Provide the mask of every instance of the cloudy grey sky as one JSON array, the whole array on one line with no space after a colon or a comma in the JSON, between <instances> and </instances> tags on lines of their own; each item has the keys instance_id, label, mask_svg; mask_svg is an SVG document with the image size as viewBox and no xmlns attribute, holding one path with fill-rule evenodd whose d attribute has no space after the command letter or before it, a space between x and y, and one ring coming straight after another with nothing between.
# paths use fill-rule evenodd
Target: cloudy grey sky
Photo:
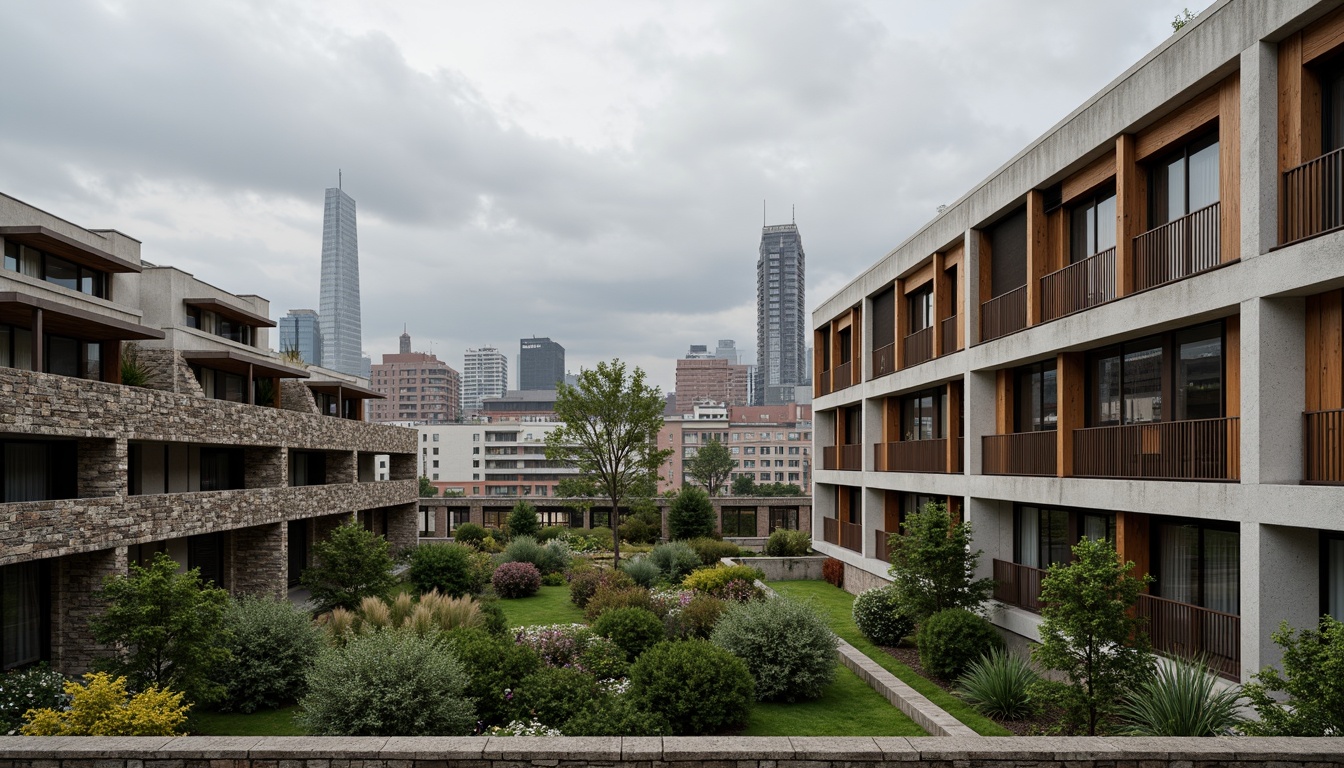
<instances>
[{"instance_id":1,"label":"cloudy grey sky","mask_svg":"<svg viewBox=\"0 0 1344 768\"><path fill-rule=\"evenodd\" d=\"M390 2L50 0L0 4L0 78L7 105L0 113L0 190L82 225L117 228L143 241L144 259L180 267L227 290L266 296L274 314L317 305L323 192L344 169L344 188L358 201L365 350L377 360L408 324L418 350L430 349L460 370L464 348L494 343L515 360L522 335L550 336L565 346L571 370L616 356L643 366L664 390L672 389L675 360L692 344L730 338L755 349L755 260L765 199L770 223L786 223L794 203L807 254L808 306L812 308L1171 34L1170 21L1190 0L826 0Z\"/></svg>"}]
</instances>

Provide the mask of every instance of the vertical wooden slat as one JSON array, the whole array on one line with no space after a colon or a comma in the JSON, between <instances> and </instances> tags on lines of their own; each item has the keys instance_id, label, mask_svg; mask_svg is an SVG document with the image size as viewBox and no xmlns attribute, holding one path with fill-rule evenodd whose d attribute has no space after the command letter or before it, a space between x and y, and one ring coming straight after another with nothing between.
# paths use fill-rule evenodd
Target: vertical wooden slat
<instances>
[{"instance_id":1,"label":"vertical wooden slat","mask_svg":"<svg viewBox=\"0 0 1344 768\"><path fill-rule=\"evenodd\" d=\"M1086 422L1086 393L1085 358L1083 353L1058 353L1056 361L1057 381L1057 443L1056 470L1059 477L1068 477L1073 475L1074 438L1075 430L1083 427Z\"/></svg>"},{"instance_id":2,"label":"vertical wooden slat","mask_svg":"<svg viewBox=\"0 0 1344 768\"><path fill-rule=\"evenodd\" d=\"M895 336L897 340L895 352L896 357L895 362L896 370L902 370L910 364L906 361L903 341L909 333L909 305L905 292L906 283L904 279L898 278L895 283L895 299L896 309Z\"/></svg>"},{"instance_id":3,"label":"vertical wooden slat","mask_svg":"<svg viewBox=\"0 0 1344 768\"><path fill-rule=\"evenodd\" d=\"M1009 434L1015 430L1013 408L1014 410L1013 375L1010 369L1001 369L996 372L996 434Z\"/></svg>"},{"instance_id":4,"label":"vertical wooden slat","mask_svg":"<svg viewBox=\"0 0 1344 768\"><path fill-rule=\"evenodd\" d=\"M950 290L948 277L945 271L945 255L941 252L934 252L933 257L933 301L932 334L932 349L934 355L942 355L945 346L944 337L944 330L942 319L948 317L950 313Z\"/></svg>"},{"instance_id":5,"label":"vertical wooden slat","mask_svg":"<svg viewBox=\"0 0 1344 768\"><path fill-rule=\"evenodd\" d=\"M950 473L957 473L962 471L962 465L963 447L961 441L956 438L962 434L961 413L961 405L963 393L963 383L959 379L948 383L947 413L945 413L947 442L946 471Z\"/></svg>"},{"instance_id":6,"label":"vertical wooden slat","mask_svg":"<svg viewBox=\"0 0 1344 768\"><path fill-rule=\"evenodd\" d=\"M1240 88L1239 75L1235 72L1219 85L1219 174L1221 211L1220 228L1220 245L1221 261L1226 262L1236 260L1240 255L1240 109Z\"/></svg>"},{"instance_id":7,"label":"vertical wooden slat","mask_svg":"<svg viewBox=\"0 0 1344 768\"><path fill-rule=\"evenodd\" d=\"M1052 271L1050 267L1051 261L1048 247L1047 222L1044 210L1044 195L1040 190L1032 189L1027 192L1027 251L1026 258L1027 280L1025 300L1026 310L1024 321L1026 326L1036 325L1042 322L1041 278Z\"/></svg>"},{"instance_id":8,"label":"vertical wooden slat","mask_svg":"<svg viewBox=\"0 0 1344 768\"><path fill-rule=\"evenodd\" d=\"M1144 182L1143 172L1137 161L1136 137L1131 134L1122 134L1116 140L1116 180L1117 196L1116 200L1117 222L1116 287L1117 296L1124 296L1133 292L1133 239L1143 231L1146 220Z\"/></svg>"}]
</instances>

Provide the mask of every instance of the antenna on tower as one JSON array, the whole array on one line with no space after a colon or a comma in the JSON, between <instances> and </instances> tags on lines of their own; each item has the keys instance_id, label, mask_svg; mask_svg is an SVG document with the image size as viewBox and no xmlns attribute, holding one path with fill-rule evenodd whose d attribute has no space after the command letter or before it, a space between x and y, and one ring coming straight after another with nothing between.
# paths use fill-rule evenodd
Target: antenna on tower
<instances>
[{"instance_id":1,"label":"antenna on tower","mask_svg":"<svg viewBox=\"0 0 1344 768\"><path fill-rule=\"evenodd\" d=\"M791 205L791 217L792 223L796 225L796 204Z\"/></svg>"},{"instance_id":2,"label":"antenna on tower","mask_svg":"<svg viewBox=\"0 0 1344 768\"><path fill-rule=\"evenodd\" d=\"M766 201L763 197L763 227L765 227L767 219L766 214Z\"/></svg>"},{"instance_id":3,"label":"antenna on tower","mask_svg":"<svg viewBox=\"0 0 1344 768\"><path fill-rule=\"evenodd\" d=\"M338 168L338 190L343 189L343 175L342 170Z\"/></svg>"}]
</instances>

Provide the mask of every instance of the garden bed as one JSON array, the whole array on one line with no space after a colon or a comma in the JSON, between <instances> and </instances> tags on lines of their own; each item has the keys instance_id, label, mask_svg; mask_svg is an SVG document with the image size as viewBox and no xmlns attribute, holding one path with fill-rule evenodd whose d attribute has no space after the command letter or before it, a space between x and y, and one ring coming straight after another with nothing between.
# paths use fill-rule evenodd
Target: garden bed
<instances>
[{"instance_id":1,"label":"garden bed","mask_svg":"<svg viewBox=\"0 0 1344 768\"><path fill-rule=\"evenodd\" d=\"M949 695L955 695L955 683L927 672L920 663L918 648L912 645L904 645L899 647L877 646L878 650L891 656L917 674L941 688ZM1036 736L1045 734L1057 724L1058 714L1049 708L1044 708L1031 718L1020 720L1005 720L997 718L991 718L994 722L1018 736Z\"/></svg>"}]
</instances>

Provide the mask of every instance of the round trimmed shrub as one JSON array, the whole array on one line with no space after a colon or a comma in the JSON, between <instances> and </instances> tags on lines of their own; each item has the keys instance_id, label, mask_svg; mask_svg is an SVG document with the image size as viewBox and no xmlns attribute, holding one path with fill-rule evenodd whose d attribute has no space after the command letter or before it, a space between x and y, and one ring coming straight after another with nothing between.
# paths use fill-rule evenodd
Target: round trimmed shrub
<instances>
[{"instance_id":1,"label":"round trimmed shrub","mask_svg":"<svg viewBox=\"0 0 1344 768\"><path fill-rule=\"evenodd\" d=\"M592 568L587 568L583 570L577 570L570 574L570 598L572 603L581 608L585 608L590 600L601 587L615 588L635 586L634 580L624 571Z\"/></svg>"},{"instance_id":2,"label":"round trimmed shrub","mask_svg":"<svg viewBox=\"0 0 1344 768\"><path fill-rule=\"evenodd\" d=\"M535 595L541 586L541 575L537 568L530 563L516 562L502 563L495 571L491 580L496 593L502 598L508 599L526 597Z\"/></svg>"},{"instance_id":3,"label":"round trimmed shrub","mask_svg":"<svg viewBox=\"0 0 1344 768\"><path fill-rule=\"evenodd\" d=\"M313 622L308 612L295 606L287 600L243 597L228 604L224 617L226 646L232 654L230 659L216 667L215 679L226 689L219 706L222 711L254 712L258 709L272 709L291 704L304 694L307 674L323 645L321 631Z\"/></svg>"},{"instance_id":4,"label":"round trimmed shrub","mask_svg":"<svg viewBox=\"0 0 1344 768\"><path fill-rule=\"evenodd\" d=\"M549 562L550 558L545 547L532 537L528 535L519 535L512 538L500 558L500 563L516 562L531 563L541 574L550 573L553 569L549 568Z\"/></svg>"},{"instance_id":5,"label":"round trimmed shrub","mask_svg":"<svg viewBox=\"0 0 1344 768\"><path fill-rule=\"evenodd\" d=\"M632 661L649 648L665 639L666 632L662 621L652 611L635 607L622 607L605 611L593 624L594 631L601 636L609 638L624 651L628 660Z\"/></svg>"},{"instance_id":6,"label":"round trimmed shrub","mask_svg":"<svg viewBox=\"0 0 1344 768\"><path fill-rule=\"evenodd\" d=\"M480 571L473 559L474 550L465 544L447 543L429 543L420 545L411 551L408 578L418 594L425 594L435 590L442 594L453 597L472 594L483 588Z\"/></svg>"},{"instance_id":7,"label":"round trimmed shrub","mask_svg":"<svg viewBox=\"0 0 1344 768\"><path fill-rule=\"evenodd\" d=\"M510 639L493 636L479 629L457 629L449 635L455 653L470 676L464 693L476 702L478 719L489 725L505 725L520 714L512 694L526 677L536 671L541 665L540 657L528 646L516 643Z\"/></svg>"},{"instance_id":8,"label":"round trimmed shrub","mask_svg":"<svg viewBox=\"0 0 1344 768\"><path fill-rule=\"evenodd\" d=\"M661 572L658 567L648 556L643 557L631 558L622 562L621 569L632 578L635 583L642 587L652 588L661 576Z\"/></svg>"},{"instance_id":9,"label":"round trimmed shrub","mask_svg":"<svg viewBox=\"0 0 1344 768\"><path fill-rule=\"evenodd\" d=\"M698 593L679 611L669 614L666 620L668 636L674 639L684 639L693 638L708 639L729 605L726 601L707 594Z\"/></svg>"},{"instance_id":10,"label":"round trimmed shrub","mask_svg":"<svg viewBox=\"0 0 1344 768\"><path fill-rule=\"evenodd\" d=\"M754 696L754 683L750 672L741 659L705 640L663 641L642 654L631 667L628 696L637 709L665 719L671 735L702 735L714 733L747 721Z\"/></svg>"},{"instance_id":11,"label":"round trimmed shrub","mask_svg":"<svg viewBox=\"0 0 1344 768\"><path fill-rule=\"evenodd\" d=\"M730 605L709 637L713 644L731 652L746 664L755 682L757 700L790 702L818 698L835 677L837 638L829 629L824 619L810 606L796 601L781 598Z\"/></svg>"},{"instance_id":12,"label":"round trimmed shrub","mask_svg":"<svg viewBox=\"0 0 1344 768\"><path fill-rule=\"evenodd\" d=\"M598 590L588 602L585 608L585 617L590 621L594 621L607 611L617 608L630 607L638 608L654 612L654 605L650 591L642 587L636 586L613 588L602 586Z\"/></svg>"},{"instance_id":13,"label":"round trimmed shrub","mask_svg":"<svg viewBox=\"0 0 1344 768\"><path fill-rule=\"evenodd\" d=\"M629 664L625 652L609 638L594 634L586 637L578 658L578 666L600 681L623 678L627 675Z\"/></svg>"},{"instance_id":14,"label":"round trimmed shrub","mask_svg":"<svg viewBox=\"0 0 1344 768\"><path fill-rule=\"evenodd\" d=\"M482 541L489 535L485 528L477 524L468 522L460 524L453 533L455 542L475 547L479 547Z\"/></svg>"},{"instance_id":15,"label":"round trimmed shrub","mask_svg":"<svg viewBox=\"0 0 1344 768\"><path fill-rule=\"evenodd\" d=\"M930 673L949 680L957 678L975 661L995 650L1003 648L1003 640L990 623L983 618L964 609L957 608L940 611L932 615L920 626L917 636L921 666Z\"/></svg>"},{"instance_id":16,"label":"round trimmed shrub","mask_svg":"<svg viewBox=\"0 0 1344 768\"><path fill-rule=\"evenodd\" d=\"M783 529L778 529L770 534L763 552L768 556L783 557L806 556L811 549L811 538L809 534L803 531Z\"/></svg>"},{"instance_id":17,"label":"round trimmed shrub","mask_svg":"<svg viewBox=\"0 0 1344 768\"><path fill-rule=\"evenodd\" d=\"M473 730L476 710L464 693L469 677L445 640L436 635L421 636L406 631L382 631L350 636L345 646L325 648L318 656L307 678L308 693L301 699L299 721L313 735L382 736L465 735Z\"/></svg>"},{"instance_id":18,"label":"round trimmed shrub","mask_svg":"<svg viewBox=\"0 0 1344 768\"><path fill-rule=\"evenodd\" d=\"M699 537L687 541L696 552L703 566L713 566L719 564L723 558L731 558L740 556L742 549L732 542L708 537Z\"/></svg>"},{"instance_id":19,"label":"round trimmed shrub","mask_svg":"<svg viewBox=\"0 0 1344 768\"><path fill-rule=\"evenodd\" d=\"M879 646L895 647L914 630L914 621L900 612L899 601L895 586L885 586L866 590L855 598L852 609L854 622L858 628L866 637Z\"/></svg>"},{"instance_id":20,"label":"round trimmed shrub","mask_svg":"<svg viewBox=\"0 0 1344 768\"><path fill-rule=\"evenodd\" d=\"M659 569L662 574L669 582L676 583L682 579L691 572L702 565L699 555L688 543L681 541L674 541L656 545L650 553L649 558Z\"/></svg>"}]
</instances>

